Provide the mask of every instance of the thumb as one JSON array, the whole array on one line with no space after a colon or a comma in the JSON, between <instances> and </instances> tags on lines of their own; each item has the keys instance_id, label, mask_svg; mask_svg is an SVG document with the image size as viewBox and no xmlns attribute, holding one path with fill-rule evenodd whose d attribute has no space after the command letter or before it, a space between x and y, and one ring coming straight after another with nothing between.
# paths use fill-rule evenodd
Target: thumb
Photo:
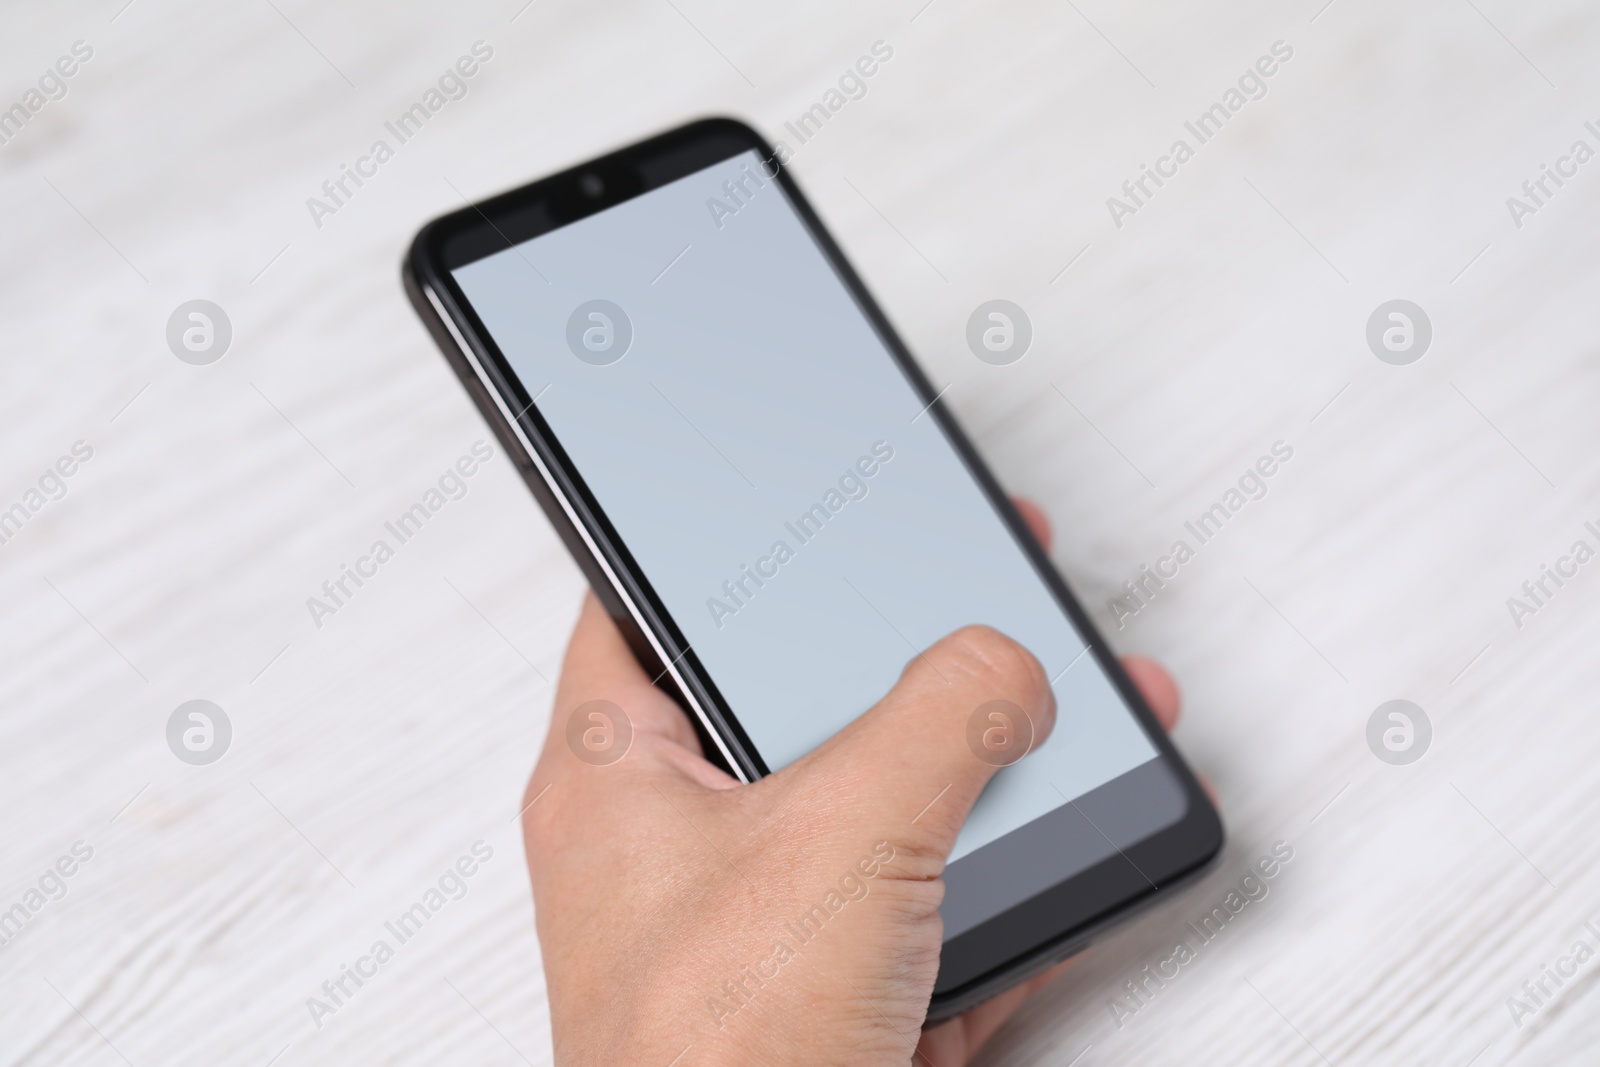
<instances>
[{"instance_id":1,"label":"thumb","mask_svg":"<svg viewBox=\"0 0 1600 1067\"><path fill-rule=\"evenodd\" d=\"M1027 649L994 629L973 625L944 638L911 661L892 690L880 702L796 766L793 785L803 792L818 792L819 808L829 810L853 835L867 833L930 860L931 874L938 875L973 804L994 774L1041 744L1055 722L1055 701L1043 668Z\"/></svg>"}]
</instances>

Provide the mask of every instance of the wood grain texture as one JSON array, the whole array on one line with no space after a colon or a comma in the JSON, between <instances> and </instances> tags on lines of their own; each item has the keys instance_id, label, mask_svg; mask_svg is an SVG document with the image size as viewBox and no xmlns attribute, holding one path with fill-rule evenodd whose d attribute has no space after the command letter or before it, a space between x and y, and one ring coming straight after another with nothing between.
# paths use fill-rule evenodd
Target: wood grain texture
<instances>
[{"instance_id":1,"label":"wood grain texture","mask_svg":"<svg viewBox=\"0 0 1600 1067\"><path fill-rule=\"evenodd\" d=\"M319 630L304 602L486 432L402 298L397 263L415 227L439 212L701 114L738 114L775 137L879 38L894 58L793 160L798 178L1004 481L1054 517L1057 562L1120 647L1165 659L1188 697L1178 742L1219 791L1232 837L1209 879L1105 940L1004 1029L980 1061L996 1064L1550 1064L1591 1062L1600 1031L1595 963L1518 1028L1505 1003L1600 915L1598 564L1589 564L1518 629L1505 601L1600 519L1599 304L1600 160L1587 163L1518 228L1505 201L1600 123L1600 12L1581 2L1427 1L1401 9L1365 0L1187 5L896 0L893 4L518 0L437 5L96 1L0 12L1 106L81 39L94 55L0 152L6 236L0 246L0 509L81 439L94 456L0 551L1 909L81 840L94 854L0 955L0 1062L15 1064L549 1063L548 1021L515 813L583 581L501 456ZM319 1030L304 1002L479 839L494 853L452 903ZM1105 604L1278 439L1295 449L1281 473L1119 631ZM478 39L495 49L479 75L333 216L314 226L305 203ZM1296 853L1269 890L1131 1016L1110 1001L1280 839ZM1294 58L1120 228L1105 204L1280 39ZM1033 351L1009 368L978 364L961 339L970 309L997 295L1024 305L1037 330ZM1364 724L1378 703L1403 696L1426 708L1437 733L1421 763L1390 768L1366 750ZM216 700L233 719L233 748L210 768L179 764L163 741L168 714L192 698ZM1421 363L1388 367L1366 350L1367 315L1397 296L1426 308L1436 337ZM212 367L178 363L162 337L172 308L201 296L227 309L235 340Z\"/></svg>"}]
</instances>

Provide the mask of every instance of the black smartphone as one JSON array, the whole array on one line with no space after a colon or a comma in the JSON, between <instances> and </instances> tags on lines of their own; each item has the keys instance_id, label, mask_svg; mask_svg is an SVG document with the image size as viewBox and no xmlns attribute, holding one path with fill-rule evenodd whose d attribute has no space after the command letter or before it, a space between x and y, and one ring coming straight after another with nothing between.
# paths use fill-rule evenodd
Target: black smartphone
<instances>
[{"instance_id":1,"label":"black smartphone","mask_svg":"<svg viewBox=\"0 0 1600 1067\"><path fill-rule=\"evenodd\" d=\"M695 720L706 748L742 780L754 780L801 757L879 700L915 653L964 624L986 623L1026 645L1045 666L1058 700L1058 723L1045 744L997 774L965 824L945 872L944 941L930 1020L957 1014L1082 948L1096 932L1200 872L1222 847L1218 814L1140 696L768 144L745 124L716 118L694 123L432 221L417 234L402 271L412 302L641 661Z\"/></svg>"}]
</instances>

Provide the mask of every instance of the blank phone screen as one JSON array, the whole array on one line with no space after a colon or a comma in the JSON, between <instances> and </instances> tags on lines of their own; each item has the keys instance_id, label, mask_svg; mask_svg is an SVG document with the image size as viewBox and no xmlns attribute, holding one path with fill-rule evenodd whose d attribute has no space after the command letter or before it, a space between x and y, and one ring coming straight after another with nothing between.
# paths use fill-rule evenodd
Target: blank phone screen
<instances>
[{"instance_id":1,"label":"blank phone screen","mask_svg":"<svg viewBox=\"0 0 1600 1067\"><path fill-rule=\"evenodd\" d=\"M752 150L454 270L453 277L765 762L776 771L813 749L882 698L917 653L965 624L988 624L1030 648L1051 678L1059 709L1057 728L1041 747L994 778L962 830L948 872L947 937L1184 814L1181 792L1157 771L1159 754L795 210ZM1122 829L1083 835L1083 843L1028 841L1026 829L1058 809L1094 795ZM968 858L981 851L1010 865L1004 879L986 877ZM1121 799L1105 791L1121 781Z\"/></svg>"}]
</instances>

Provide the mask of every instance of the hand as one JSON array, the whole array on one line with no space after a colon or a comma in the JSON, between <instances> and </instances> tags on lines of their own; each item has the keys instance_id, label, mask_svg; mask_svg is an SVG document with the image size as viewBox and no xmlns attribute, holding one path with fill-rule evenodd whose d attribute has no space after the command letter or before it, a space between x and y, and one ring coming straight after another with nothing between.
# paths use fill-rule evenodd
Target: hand
<instances>
[{"instance_id":1,"label":"hand","mask_svg":"<svg viewBox=\"0 0 1600 1067\"><path fill-rule=\"evenodd\" d=\"M1003 698L1023 709L1041 741L1054 722L1055 704L1042 668L1025 649L990 628L969 626L914 658L885 699L805 758L753 784L741 784L705 760L686 715L643 671L592 594L585 602L562 668L549 734L525 796L524 831L552 1019L556 1063L653 1065L890 1063L961 1067L1030 993L1059 973L1059 968L996 997L960 1018L922 1030L942 941L940 874L965 817L996 768L973 757L966 743L966 719L979 704ZM623 708L633 731L625 756L605 766L580 759L566 742L569 716L592 699ZM1178 717L1178 692L1169 676L1151 661L1129 656L1127 670L1168 729ZM1049 528L1037 507L1018 501L1039 540L1048 544Z\"/></svg>"}]
</instances>

